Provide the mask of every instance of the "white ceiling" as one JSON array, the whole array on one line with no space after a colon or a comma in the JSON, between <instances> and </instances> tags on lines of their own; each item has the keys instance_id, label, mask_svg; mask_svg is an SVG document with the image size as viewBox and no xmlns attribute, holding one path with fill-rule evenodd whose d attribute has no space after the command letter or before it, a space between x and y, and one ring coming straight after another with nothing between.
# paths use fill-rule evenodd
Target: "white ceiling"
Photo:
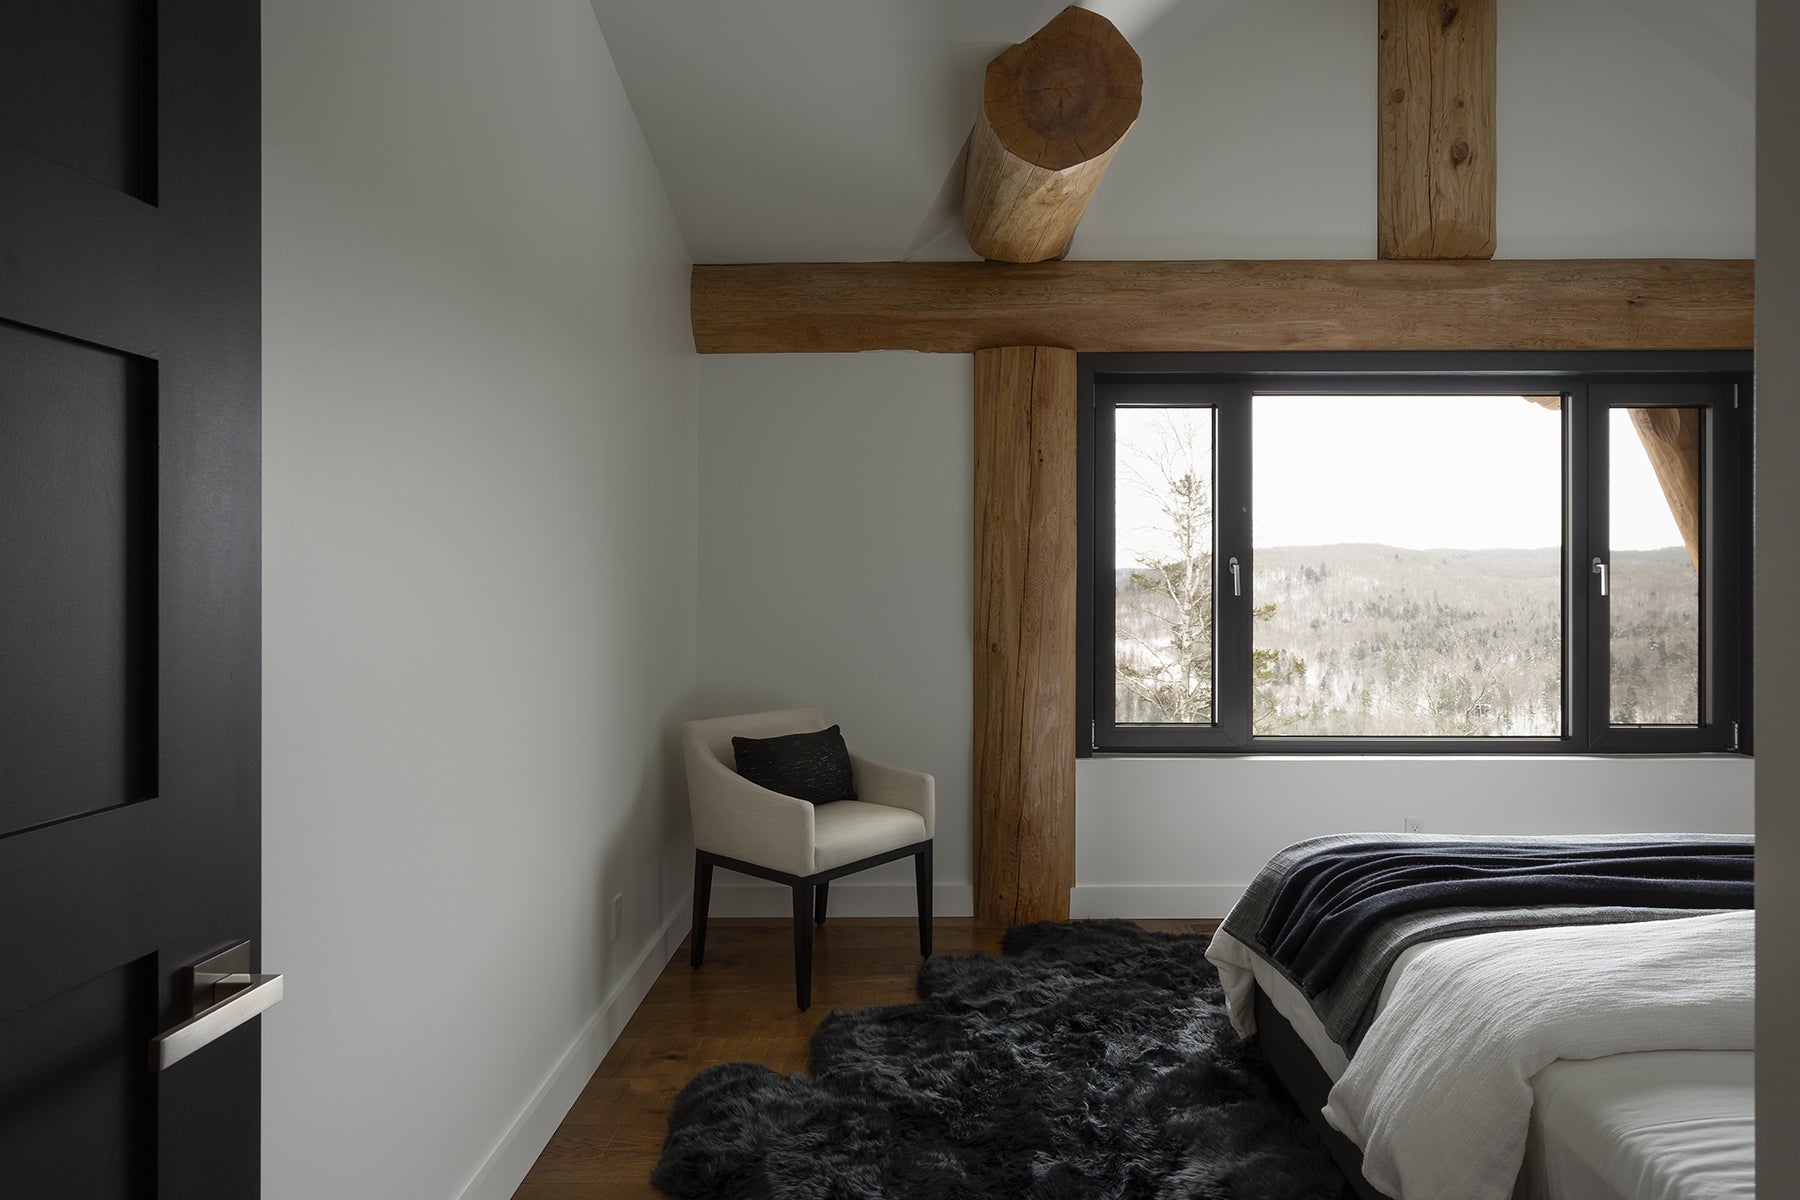
<instances>
[{"instance_id":1,"label":"white ceiling","mask_svg":"<svg viewBox=\"0 0 1800 1200\"><path fill-rule=\"evenodd\" d=\"M971 257L956 220L961 150L974 116L986 61L1044 24L1062 5L1054 0L592 0L603 31L696 262L841 261ZM1376 0L1087 0L1118 25L1145 60L1145 108L1095 196L1070 255L1077 258L1373 257ZM1750 255L1753 251L1753 0L1499 0L1500 255Z\"/></svg>"}]
</instances>

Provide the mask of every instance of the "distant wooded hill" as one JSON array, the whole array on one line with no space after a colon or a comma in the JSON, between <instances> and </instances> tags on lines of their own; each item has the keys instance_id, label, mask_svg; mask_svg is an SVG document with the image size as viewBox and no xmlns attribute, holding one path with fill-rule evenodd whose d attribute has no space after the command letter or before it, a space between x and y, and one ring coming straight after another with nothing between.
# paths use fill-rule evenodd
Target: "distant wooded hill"
<instances>
[{"instance_id":1,"label":"distant wooded hill","mask_svg":"<svg viewBox=\"0 0 1800 1200\"><path fill-rule=\"evenodd\" d=\"M1556 736L1562 731L1561 561L1558 549L1413 551L1378 544L1262 548L1256 554L1249 598L1255 607L1257 733L1322 736ZM1623 724L1690 724L1696 719L1698 664L1697 575L1682 547L1614 553L1612 565L1613 720ZM1135 571L1119 569L1120 619L1136 637L1140 664L1147 644L1167 654L1168 639L1159 630L1174 613L1168 598L1134 587ZM1121 685L1121 721L1166 719Z\"/></svg>"}]
</instances>

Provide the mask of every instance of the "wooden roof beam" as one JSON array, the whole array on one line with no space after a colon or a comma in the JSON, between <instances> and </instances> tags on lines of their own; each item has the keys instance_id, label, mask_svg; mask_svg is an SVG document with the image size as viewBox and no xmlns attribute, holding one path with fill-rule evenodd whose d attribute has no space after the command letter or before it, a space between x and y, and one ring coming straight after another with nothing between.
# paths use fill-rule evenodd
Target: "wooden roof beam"
<instances>
[{"instance_id":1,"label":"wooden roof beam","mask_svg":"<svg viewBox=\"0 0 1800 1200\"><path fill-rule=\"evenodd\" d=\"M1701 457L1700 453L1702 409L1690 407L1634 407L1629 410L1632 423L1652 467L1696 571L1701 568Z\"/></svg>"},{"instance_id":2,"label":"wooden roof beam","mask_svg":"<svg viewBox=\"0 0 1800 1200\"><path fill-rule=\"evenodd\" d=\"M986 259L1022 263L1061 258L1118 145L1137 118L1141 107L1142 71L1140 58L1109 20L1090 10L1068 7L1030 38L995 57L986 69L983 103L970 139L963 193L963 226L971 247Z\"/></svg>"}]
</instances>

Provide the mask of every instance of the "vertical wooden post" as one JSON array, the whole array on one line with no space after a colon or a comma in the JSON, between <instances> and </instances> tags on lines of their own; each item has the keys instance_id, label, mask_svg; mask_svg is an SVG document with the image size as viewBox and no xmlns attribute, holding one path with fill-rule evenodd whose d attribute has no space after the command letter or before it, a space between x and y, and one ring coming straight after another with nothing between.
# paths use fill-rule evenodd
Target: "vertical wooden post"
<instances>
[{"instance_id":1,"label":"vertical wooden post","mask_svg":"<svg viewBox=\"0 0 1800 1200\"><path fill-rule=\"evenodd\" d=\"M974 715L975 829L975 913L978 923L1001 924L1067 919L1074 876L1074 801L1076 649L1076 355L1071 349L1007 346L975 353L976 577Z\"/></svg>"},{"instance_id":2,"label":"vertical wooden post","mask_svg":"<svg viewBox=\"0 0 1800 1200\"><path fill-rule=\"evenodd\" d=\"M1385 259L1492 258L1496 243L1496 0L1379 0L1378 103L1378 254Z\"/></svg>"}]
</instances>

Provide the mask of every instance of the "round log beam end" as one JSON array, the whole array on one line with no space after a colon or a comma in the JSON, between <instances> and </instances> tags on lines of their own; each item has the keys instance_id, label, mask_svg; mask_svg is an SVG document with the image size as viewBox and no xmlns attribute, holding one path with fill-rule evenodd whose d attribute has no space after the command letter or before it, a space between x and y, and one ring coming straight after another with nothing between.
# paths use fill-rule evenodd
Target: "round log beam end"
<instances>
[{"instance_id":1,"label":"round log beam end","mask_svg":"<svg viewBox=\"0 0 1800 1200\"><path fill-rule=\"evenodd\" d=\"M1062 256L1114 151L1139 114L1142 97L1142 66L1138 55L1108 19L1091 11L1070 6L1030 38L991 60L986 72L983 104L971 138L964 184L964 228L972 247L986 258L1014 262L1037 262Z\"/></svg>"}]
</instances>

